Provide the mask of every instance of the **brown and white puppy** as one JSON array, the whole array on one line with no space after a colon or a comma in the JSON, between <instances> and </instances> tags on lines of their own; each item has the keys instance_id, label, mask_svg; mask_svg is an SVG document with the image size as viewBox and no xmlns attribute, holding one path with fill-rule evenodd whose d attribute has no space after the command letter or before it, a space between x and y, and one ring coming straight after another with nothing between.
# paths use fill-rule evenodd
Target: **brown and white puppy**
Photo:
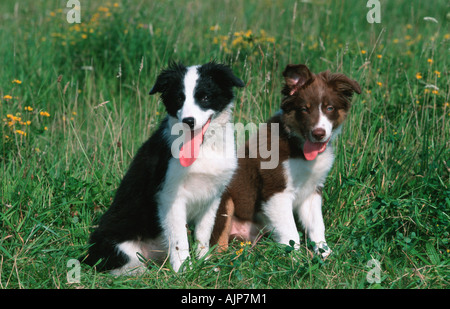
<instances>
[{"instance_id":1,"label":"brown and white puppy","mask_svg":"<svg viewBox=\"0 0 450 309\"><path fill-rule=\"evenodd\" d=\"M251 150L248 145L255 145L254 141L245 143L245 157L238 158L238 167L227 189L224 193L218 211L211 241L222 250L227 248L229 240L235 238L254 241L261 231L270 231L277 242L288 245L293 240L298 249L300 241L294 216L296 213L310 240L315 243L315 251L325 257L332 253L325 241L325 229L322 214L322 190L326 178L333 164L334 156L331 142L338 134L350 108L353 93L362 93L359 84L355 81L340 73L333 74L328 71L317 74L312 74L306 65L287 65L284 71L285 85L282 91L283 97L280 111L269 120L265 134L258 134L253 137L257 139L258 150L261 144L273 145L271 130L277 129L278 133L279 162L274 169L263 169L260 164L267 159L259 154L255 157L249 156Z\"/></svg>"}]
</instances>

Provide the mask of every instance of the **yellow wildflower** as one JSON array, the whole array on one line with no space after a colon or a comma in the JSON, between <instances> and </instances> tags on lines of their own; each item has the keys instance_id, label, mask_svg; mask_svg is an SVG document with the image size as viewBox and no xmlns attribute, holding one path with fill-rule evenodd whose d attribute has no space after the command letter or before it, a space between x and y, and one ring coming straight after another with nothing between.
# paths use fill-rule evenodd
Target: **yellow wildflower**
<instances>
[{"instance_id":1,"label":"yellow wildflower","mask_svg":"<svg viewBox=\"0 0 450 309\"><path fill-rule=\"evenodd\" d=\"M441 72L440 72L436 70L434 72L437 76L439 79L441 76Z\"/></svg>"},{"instance_id":2,"label":"yellow wildflower","mask_svg":"<svg viewBox=\"0 0 450 309\"><path fill-rule=\"evenodd\" d=\"M11 82L13 83L20 84L22 83L22 81L15 79Z\"/></svg>"},{"instance_id":3,"label":"yellow wildflower","mask_svg":"<svg viewBox=\"0 0 450 309\"><path fill-rule=\"evenodd\" d=\"M50 114L49 113L45 111L41 111L40 114L41 116L50 117Z\"/></svg>"},{"instance_id":4,"label":"yellow wildflower","mask_svg":"<svg viewBox=\"0 0 450 309\"><path fill-rule=\"evenodd\" d=\"M6 95L2 98L6 100L12 99L12 96L10 95Z\"/></svg>"},{"instance_id":5,"label":"yellow wildflower","mask_svg":"<svg viewBox=\"0 0 450 309\"><path fill-rule=\"evenodd\" d=\"M220 30L220 26L218 25L214 25L216 26L211 26L210 29L210 31L216 31Z\"/></svg>"},{"instance_id":6,"label":"yellow wildflower","mask_svg":"<svg viewBox=\"0 0 450 309\"><path fill-rule=\"evenodd\" d=\"M98 9L98 11L105 12L109 12L109 9L106 7L100 6Z\"/></svg>"},{"instance_id":7,"label":"yellow wildflower","mask_svg":"<svg viewBox=\"0 0 450 309\"><path fill-rule=\"evenodd\" d=\"M29 112L33 111L33 108L31 106L27 106L24 108L26 111L31 111Z\"/></svg>"},{"instance_id":8,"label":"yellow wildflower","mask_svg":"<svg viewBox=\"0 0 450 309\"><path fill-rule=\"evenodd\" d=\"M362 54L366 54L367 53L366 50L362 50L361 52Z\"/></svg>"},{"instance_id":9,"label":"yellow wildflower","mask_svg":"<svg viewBox=\"0 0 450 309\"><path fill-rule=\"evenodd\" d=\"M430 64L434 63L433 62L433 59L430 58L426 61Z\"/></svg>"},{"instance_id":10,"label":"yellow wildflower","mask_svg":"<svg viewBox=\"0 0 450 309\"><path fill-rule=\"evenodd\" d=\"M416 73L416 79L422 79L422 76L420 72Z\"/></svg>"}]
</instances>

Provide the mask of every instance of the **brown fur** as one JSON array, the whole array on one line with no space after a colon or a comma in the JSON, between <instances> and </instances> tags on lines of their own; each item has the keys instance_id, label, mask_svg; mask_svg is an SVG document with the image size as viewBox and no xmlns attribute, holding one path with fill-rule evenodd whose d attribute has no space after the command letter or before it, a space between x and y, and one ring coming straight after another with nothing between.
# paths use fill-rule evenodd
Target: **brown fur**
<instances>
[{"instance_id":1,"label":"brown fur","mask_svg":"<svg viewBox=\"0 0 450 309\"><path fill-rule=\"evenodd\" d=\"M270 133L272 123L279 124L279 165L274 169L261 169L260 164L263 160L259 153L256 158L249 158L249 141L245 145L245 158L238 158L238 167L231 182L223 196L217 213L215 225L210 243L219 245L219 251L227 248L229 239L233 221L242 222L248 221L258 223L255 214L261 209L261 204L267 200L276 193L281 192L286 188L286 180L282 163L290 158L304 158L302 147L311 129L318 120L319 116L318 106L322 103L322 112L328 116L334 123L333 129L341 124L345 119L350 106L351 99L353 92L361 93L358 83L339 73L332 74L328 71L313 75L305 65L288 65L283 73L285 80L285 85L282 91L284 95L281 106L282 112L269 119L267 127ZM326 110L329 105L334 106L332 111ZM258 143L265 142L271 146L271 141L258 141ZM322 188L318 187L316 191L322 193ZM270 139L271 134L263 135ZM251 138L258 138L256 135Z\"/></svg>"}]
</instances>

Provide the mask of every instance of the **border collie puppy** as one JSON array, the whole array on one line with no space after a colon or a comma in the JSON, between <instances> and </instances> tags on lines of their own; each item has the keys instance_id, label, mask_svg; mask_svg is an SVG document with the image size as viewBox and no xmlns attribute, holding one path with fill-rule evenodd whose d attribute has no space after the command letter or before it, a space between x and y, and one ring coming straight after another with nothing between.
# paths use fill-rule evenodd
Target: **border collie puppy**
<instances>
[{"instance_id":1,"label":"border collie puppy","mask_svg":"<svg viewBox=\"0 0 450 309\"><path fill-rule=\"evenodd\" d=\"M90 265L96 265L101 270L110 270L114 274L138 273L145 270L141 258L162 262L169 255L173 271L179 271L181 266L189 257L187 224L195 224L195 237L198 244L197 253L200 257L208 252L210 239L215 217L222 193L229 182L237 166L233 131L223 129L232 118L233 87L244 87L243 82L235 76L229 67L213 62L199 66L187 66L173 63L158 76L150 94L160 93L168 115L162 122L156 132L141 147L132 162L117 191L112 205L101 218L97 229L91 234L88 254L83 261ZM215 136L208 136L213 129ZM222 150L226 147L226 153Z\"/></svg>"},{"instance_id":2,"label":"border collie puppy","mask_svg":"<svg viewBox=\"0 0 450 309\"><path fill-rule=\"evenodd\" d=\"M359 84L342 74L332 74L328 71L313 75L305 65L288 65L284 71L285 85L282 91L283 97L280 111L268 121L267 131L274 130L274 125L278 128L279 164L273 169L261 169L261 162L265 160L259 153L256 157L249 156L251 143L245 144L245 157L238 159L238 167L222 199L218 212L211 240L212 244L218 243L221 250L227 249L229 239L236 238L253 241L262 230L270 231L277 242L288 245L293 240L298 249L300 241L294 216L295 213L311 241L315 243L315 251L325 257L331 252L326 243L325 230L322 214L322 190L326 178L332 166L334 158L331 141L337 136L349 110L353 93L362 93ZM272 141L263 140L261 136L273 139L271 132L258 135L256 144L266 143L272 146Z\"/></svg>"}]
</instances>

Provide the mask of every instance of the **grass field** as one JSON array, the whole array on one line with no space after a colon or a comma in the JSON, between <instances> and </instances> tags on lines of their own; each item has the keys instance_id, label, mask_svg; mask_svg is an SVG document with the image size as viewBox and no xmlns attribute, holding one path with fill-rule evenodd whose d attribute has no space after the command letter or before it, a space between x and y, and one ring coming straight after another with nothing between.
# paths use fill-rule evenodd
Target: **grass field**
<instances>
[{"instance_id":1,"label":"grass field","mask_svg":"<svg viewBox=\"0 0 450 309\"><path fill-rule=\"evenodd\" d=\"M449 212L450 208L450 56L450 6L446 0L411 0L381 1L381 23L367 23L367 1L220 0L114 1L81 1L81 23L69 24L66 19L66 1L1 1L0 9L0 137L0 288L324 288L449 288L450 276ZM326 70L343 72L359 82L364 92L354 99L351 112L340 137L335 144L337 157L324 190L324 216L328 243L335 253L323 261L311 253L312 246L305 240L297 253L266 238L255 246L235 242L227 253L214 253L209 260L193 261L192 269L179 274L173 272L168 265L149 265L149 270L138 277L116 277L82 266L79 283L68 283L67 274L73 269L69 261L85 252L89 234L99 217L109 206L120 181L137 149L150 135L166 114L157 97L148 95L158 73L171 59L190 64L204 63L212 59L229 64L247 85L236 92L235 121L261 123L280 108L282 72L287 63L305 63L315 72ZM377 270L371 260L379 261L380 280L370 280Z\"/></svg>"}]
</instances>

